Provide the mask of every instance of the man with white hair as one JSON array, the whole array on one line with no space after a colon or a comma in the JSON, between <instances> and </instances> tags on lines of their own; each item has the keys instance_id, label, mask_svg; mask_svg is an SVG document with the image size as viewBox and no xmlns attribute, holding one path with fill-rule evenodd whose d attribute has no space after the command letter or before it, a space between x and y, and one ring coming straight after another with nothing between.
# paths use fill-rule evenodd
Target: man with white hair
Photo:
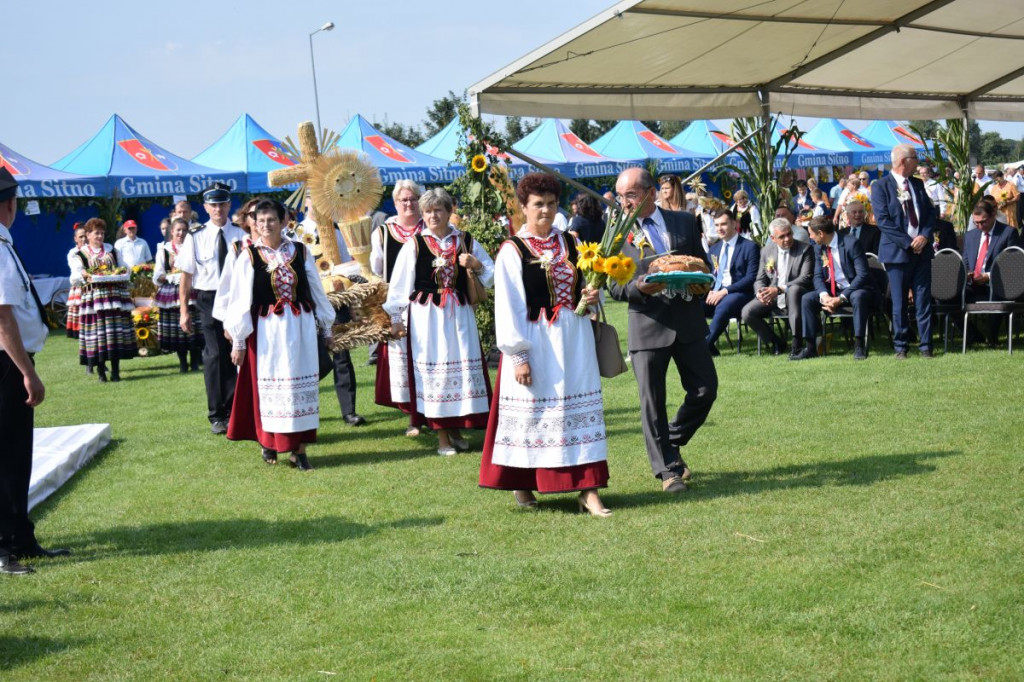
<instances>
[{"instance_id":1,"label":"man with white hair","mask_svg":"<svg viewBox=\"0 0 1024 682\"><path fill-rule=\"evenodd\" d=\"M931 282L931 262L935 252L931 247L935 228L936 212L925 191L923 182L913 175L918 163L917 151L908 144L899 144L891 151L892 171L872 185L871 202L881 234L878 257L885 266L889 280L893 307L892 314L894 352L897 359L906 359L910 335L907 307L909 291L913 290L920 342L919 349L922 357L933 358L931 326L932 309Z\"/></svg>"},{"instance_id":2,"label":"man with white hair","mask_svg":"<svg viewBox=\"0 0 1024 682\"><path fill-rule=\"evenodd\" d=\"M795 241L792 226L786 218L776 218L769 225L771 241L761 250L759 267L754 287L756 296L742 308L741 318L777 356L784 351L784 341L777 336L768 321L776 310L786 314L793 334L792 355L798 353L802 346L801 302L803 295L813 288L814 263L813 250L807 243Z\"/></svg>"}]
</instances>

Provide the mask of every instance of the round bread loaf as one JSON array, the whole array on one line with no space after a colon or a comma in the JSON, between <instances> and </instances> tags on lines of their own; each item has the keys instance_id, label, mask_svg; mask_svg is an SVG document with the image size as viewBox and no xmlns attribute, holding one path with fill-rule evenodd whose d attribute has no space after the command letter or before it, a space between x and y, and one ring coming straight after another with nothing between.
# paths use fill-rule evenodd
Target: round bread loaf
<instances>
[{"instance_id":1,"label":"round bread loaf","mask_svg":"<svg viewBox=\"0 0 1024 682\"><path fill-rule=\"evenodd\" d=\"M710 273L709 269L704 260L697 257L685 255L666 255L658 258L652 262L648 269L649 273L682 271L683 272L697 272Z\"/></svg>"}]
</instances>

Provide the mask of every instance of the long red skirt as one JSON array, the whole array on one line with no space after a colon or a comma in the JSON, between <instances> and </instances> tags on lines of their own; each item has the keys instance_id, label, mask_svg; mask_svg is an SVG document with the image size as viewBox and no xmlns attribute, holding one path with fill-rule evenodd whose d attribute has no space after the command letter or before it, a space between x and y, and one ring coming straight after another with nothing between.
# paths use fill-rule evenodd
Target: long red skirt
<instances>
[{"instance_id":1,"label":"long red skirt","mask_svg":"<svg viewBox=\"0 0 1024 682\"><path fill-rule=\"evenodd\" d=\"M264 431L261 422L257 384L257 369L256 332L249 336L246 356L239 371L227 433L228 440L245 440L256 441L263 447L279 452L297 452L303 443L312 443L317 441L317 429L294 433L275 433Z\"/></svg>"},{"instance_id":2,"label":"long red skirt","mask_svg":"<svg viewBox=\"0 0 1024 682\"><path fill-rule=\"evenodd\" d=\"M503 356L500 361L492 399L483 448L479 481L480 487L504 490L527 490L536 491L543 494L572 492L607 487L609 476L607 461L602 461L570 466L550 468L520 468L494 464L492 460L493 448L497 431L501 375L501 364L505 361Z\"/></svg>"}]
</instances>

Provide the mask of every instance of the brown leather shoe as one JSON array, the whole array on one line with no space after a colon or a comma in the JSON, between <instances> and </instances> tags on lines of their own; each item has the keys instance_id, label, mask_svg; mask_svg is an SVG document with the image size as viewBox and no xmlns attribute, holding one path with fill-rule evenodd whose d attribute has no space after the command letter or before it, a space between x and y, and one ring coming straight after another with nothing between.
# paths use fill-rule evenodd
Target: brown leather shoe
<instances>
[{"instance_id":1,"label":"brown leather shoe","mask_svg":"<svg viewBox=\"0 0 1024 682\"><path fill-rule=\"evenodd\" d=\"M663 492L676 494L686 492L687 487L680 476L673 476L662 481Z\"/></svg>"}]
</instances>

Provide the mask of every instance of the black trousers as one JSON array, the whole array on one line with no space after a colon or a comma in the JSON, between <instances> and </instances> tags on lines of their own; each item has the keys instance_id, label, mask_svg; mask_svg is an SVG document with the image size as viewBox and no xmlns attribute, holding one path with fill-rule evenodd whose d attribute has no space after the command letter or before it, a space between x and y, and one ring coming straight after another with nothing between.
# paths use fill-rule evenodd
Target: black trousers
<instances>
[{"instance_id":1,"label":"black trousers","mask_svg":"<svg viewBox=\"0 0 1024 682\"><path fill-rule=\"evenodd\" d=\"M23 375L5 351L0 351L0 432L3 442L0 446L0 548L7 549L33 545L35 541L33 525L28 516L28 495L32 466L34 417L34 408L25 404L28 397Z\"/></svg>"},{"instance_id":2,"label":"black trousers","mask_svg":"<svg viewBox=\"0 0 1024 682\"><path fill-rule=\"evenodd\" d=\"M682 473L683 463L679 454L679 446L687 443L706 420L717 396L718 381L716 369L707 344L703 337L688 343L677 341L671 346L652 350L630 351L631 359L639 390L642 425L647 452L654 477L662 479ZM677 410L671 423L668 421L666 403L666 379L670 361L675 363L682 386L686 392L684 401Z\"/></svg>"},{"instance_id":3,"label":"black trousers","mask_svg":"<svg viewBox=\"0 0 1024 682\"><path fill-rule=\"evenodd\" d=\"M237 370L231 361L231 345L224 336L223 324L212 316L215 295L214 291L197 290L196 307L200 317L204 345L202 354L204 366L204 378L208 403L208 417L210 422L229 420L237 377Z\"/></svg>"},{"instance_id":4,"label":"black trousers","mask_svg":"<svg viewBox=\"0 0 1024 682\"><path fill-rule=\"evenodd\" d=\"M356 412L356 380L354 367L348 350L342 350L333 354L334 370L334 385L342 415L349 415ZM342 307L336 311L335 324L343 324L351 321L351 317L347 307Z\"/></svg>"}]
</instances>

